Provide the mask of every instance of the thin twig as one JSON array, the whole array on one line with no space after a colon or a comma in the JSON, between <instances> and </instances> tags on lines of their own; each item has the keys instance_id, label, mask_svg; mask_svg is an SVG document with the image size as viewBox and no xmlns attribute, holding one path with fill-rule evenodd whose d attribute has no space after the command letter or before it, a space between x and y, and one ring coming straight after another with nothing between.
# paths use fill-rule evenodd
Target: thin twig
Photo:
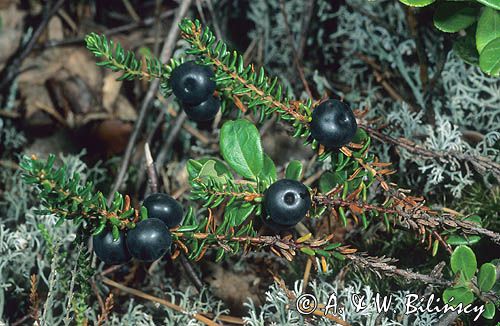
<instances>
[{"instance_id":1,"label":"thin twig","mask_svg":"<svg viewBox=\"0 0 500 326\"><path fill-rule=\"evenodd\" d=\"M39 25L26 45L22 48L18 49L12 56L5 65L4 70L0 74L0 89L2 89L11 83L12 80L16 77L18 73L22 63L31 52L33 49L35 44L47 26L50 20L64 4L65 0L58 0L53 7L49 9Z\"/></svg>"},{"instance_id":2,"label":"thin twig","mask_svg":"<svg viewBox=\"0 0 500 326\"><path fill-rule=\"evenodd\" d=\"M152 156L149 148L149 144L147 142L145 145L145 153L147 169L147 173L151 190L154 194L158 192L158 176ZM201 293L203 287L203 283L194 270L193 266L191 264L187 259L184 254L181 254L180 259L181 264L186 271L189 278L197 290Z\"/></svg>"},{"instance_id":3,"label":"thin twig","mask_svg":"<svg viewBox=\"0 0 500 326\"><path fill-rule=\"evenodd\" d=\"M151 82L151 84L142 103L139 115L134 125L134 129L127 145L117 177L111 189L112 189L108 197L108 203L110 204L113 198L113 194L117 191L124 179L136 141L142 128L146 112L154 98L160 81L156 79ZM160 61L164 63L171 57L175 43L179 33L179 24L181 20L185 15L191 4L191 0L186 0L181 3L171 28L165 40L160 56Z\"/></svg>"},{"instance_id":4,"label":"thin twig","mask_svg":"<svg viewBox=\"0 0 500 326\"><path fill-rule=\"evenodd\" d=\"M308 282L310 275L313 260L312 258L308 258L306 264L303 277L303 282L302 293L305 293L307 288Z\"/></svg>"},{"instance_id":5,"label":"thin twig","mask_svg":"<svg viewBox=\"0 0 500 326\"><path fill-rule=\"evenodd\" d=\"M152 156L148 143L146 143L145 146L145 150L146 164L149 183L151 190L154 194L158 192L158 175L157 175Z\"/></svg>"},{"instance_id":6,"label":"thin twig","mask_svg":"<svg viewBox=\"0 0 500 326\"><path fill-rule=\"evenodd\" d=\"M287 29L288 40L292 49L294 61L297 70L305 90L310 98L313 99L312 93L307 82L305 78L304 72L299 60L299 56L296 48L294 42L292 33L289 25L287 11L286 13L285 0L280 0L280 6L284 19L285 25L286 31Z\"/></svg>"},{"instance_id":7,"label":"thin twig","mask_svg":"<svg viewBox=\"0 0 500 326\"><path fill-rule=\"evenodd\" d=\"M441 162L448 162L453 160L457 160L466 163L470 163L478 173L483 174L490 172L500 183L500 164L497 163L486 157L477 155L471 155L456 151L434 151L420 146L405 138L394 138L375 129L366 125L359 126L369 133L371 137L383 142L403 148L409 152L421 158L435 159Z\"/></svg>"},{"instance_id":8,"label":"thin twig","mask_svg":"<svg viewBox=\"0 0 500 326\"><path fill-rule=\"evenodd\" d=\"M164 299L159 298L140 291L126 286L112 280L106 277L103 278L103 283L107 285L118 289L124 292L144 299L150 301L158 303L180 313L190 316L198 321L210 326L219 326L218 324L199 313L195 312L189 312L185 310L181 307Z\"/></svg>"},{"instance_id":9,"label":"thin twig","mask_svg":"<svg viewBox=\"0 0 500 326\"><path fill-rule=\"evenodd\" d=\"M155 160L158 167L162 167L165 161L167 154L171 147L178 134L182 128L183 124L187 117L183 110L176 118L172 123L172 127L167 138Z\"/></svg>"},{"instance_id":10,"label":"thin twig","mask_svg":"<svg viewBox=\"0 0 500 326\"><path fill-rule=\"evenodd\" d=\"M425 283L446 286L451 286L453 282L435 277L434 276L417 273L409 270L399 269L395 266L389 264L395 262L395 259L386 257L373 257L360 253L353 254L349 254L343 255L360 269L369 269L371 270L380 276L380 273L389 276L399 276L407 280L413 280Z\"/></svg>"},{"instance_id":11,"label":"thin twig","mask_svg":"<svg viewBox=\"0 0 500 326\"><path fill-rule=\"evenodd\" d=\"M155 17L148 17L139 22L135 22L119 26L114 28L103 30L101 33L109 37L118 34L140 28L152 26L155 22ZM68 38L61 40L48 40L43 44L39 45L34 48L36 50L41 50L53 47L62 46L66 46L76 44L83 44L85 38L85 34L84 36L80 36ZM162 12L159 16L159 19L166 19L175 14L175 9Z\"/></svg>"},{"instance_id":12,"label":"thin twig","mask_svg":"<svg viewBox=\"0 0 500 326\"><path fill-rule=\"evenodd\" d=\"M127 11L134 21L138 22L141 20L139 16L132 5L129 0L122 0L123 3Z\"/></svg>"}]
</instances>

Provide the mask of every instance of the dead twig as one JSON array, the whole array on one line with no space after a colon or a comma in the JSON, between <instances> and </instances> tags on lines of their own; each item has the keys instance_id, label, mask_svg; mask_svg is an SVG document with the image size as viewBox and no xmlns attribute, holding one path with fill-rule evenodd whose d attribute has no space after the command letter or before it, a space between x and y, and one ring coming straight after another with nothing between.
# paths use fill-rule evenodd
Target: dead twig
<instances>
[{"instance_id":1,"label":"dead twig","mask_svg":"<svg viewBox=\"0 0 500 326\"><path fill-rule=\"evenodd\" d=\"M35 320L35 324L39 326L42 324L40 324L39 313L39 307L40 303L38 294L37 289L38 282L37 278L35 274L32 274L30 280L30 293L29 297L30 305L30 314L31 318Z\"/></svg>"},{"instance_id":2,"label":"dead twig","mask_svg":"<svg viewBox=\"0 0 500 326\"><path fill-rule=\"evenodd\" d=\"M453 282L430 275L421 274L408 270L398 268L392 264L397 261L396 259L387 257L375 257L369 256L363 253L357 253L353 254L349 254L343 255L357 267L363 270L369 269L380 277L383 274L389 276L399 276L407 280L412 280L430 284L433 284L443 286L451 286Z\"/></svg>"},{"instance_id":3,"label":"dead twig","mask_svg":"<svg viewBox=\"0 0 500 326\"><path fill-rule=\"evenodd\" d=\"M280 0L280 6L284 19L285 25L286 31L287 29L288 40L292 49L294 60L295 65L298 73L303 85L306 92L311 99L313 98L312 93L306 80L302 66L301 67L299 56L296 48L294 42L291 30L289 25L287 11L286 13L285 0Z\"/></svg>"},{"instance_id":4,"label":"dead twig","mask_svg":"<svg viewBox=\"0 0 500 326\"><path fill-rule=\"evenodd\" d=\"M12 81L18 74L22 63L31 52L34 48L35 44L47 26L50 20L59 10L64 4L65 0L58 0L51 9L45 8L46 13L43 18L41 22L36 29L30 39L25 46L19 49L9 59L6 63L4 70L0 74L0 90L3 89L12 82Z\"/></svg>"},{"instance_id":5,"label":"dead twig","mask_svg":"<svg viewBox=\"0 0 500 326\"><path fill-rule=\"evenodd\" d=\"M134 129L127 145L117 177L111 188L112 189L108 198L108 203L110 204L114 194L120 186L126 174L126 173L134 147L136 141L142 128L146 112L154 98L160 81L156 79L151 82L151 84L142 103L138 117L134 125ZM171 28L165 40L160 56L160 61L164 63L168 61L172 54L175 43L179 33L179 28L178 24L185 15L191 4L191 0L186 0L181 3Z\"/></svg>"},{"instance_id":6,"label":"dead twig","mask_svg":"<svg viewBox=\"0 0 500 326\"><path fill-rule=\"evenodd\" d=\"M104 276L102 282L107 285L118 289L124 292L144 299L150 301L158 303L164 306L173 310L191 317L202 323L206 325L213 326L219 326L217 323L204 316L203 314L196 312L189 312L185 310L181 307L167 300L156 297L135 289L126 286L112 280Z\"/></svg>"},{"instance_id":7,"label":"dead twig","mask_svg":"<svg viewBox=\"0 0 500 326\"><path fill-rule=\"evenodd\" d=\"M98 317L97 325L100 326L104 324L104 322L108 320L108 317L110 313L113 308L114 304L113 295L111 292L106 299L104 306L104 308L101 312Z\"/></svg>"},{"instance_id":8,"label":"dead twig","mask_svg":"<svg viewBox=\"0 0 500 326\"><path fill-rule=\"evenodd\" d=\"M152 193L157 193L159 188L158 184L158 176L151 153L149 148L149 144L147 142L145 145L145 153L147 169L147 173ZM181 264L186 271L189 278L197 290L201 293L203 287L203 283L194 270L193 266L191 264L187 259L184 254L181 254L180 259Z\"/></svg>"},{"instance_id":9,"label":"dead twig","mask_svg":"<svg viewBox=\"0 0 500 326\"><path fill-rule=\"evenodd\" d=\"M455 151L434 151L420 146L405 138L394 138L375 129L366 125L361 125L359 126L368 132L370 136L382 142L394 145L403 148L409 152L421 158L425 158L437 160L441 162L449 162L453 160L460 161L464 163L470 163L479 174L491 173L500 183L500 164L497 163L486 157L477 155L472 155Z\"/></svg>"}]
</instances>

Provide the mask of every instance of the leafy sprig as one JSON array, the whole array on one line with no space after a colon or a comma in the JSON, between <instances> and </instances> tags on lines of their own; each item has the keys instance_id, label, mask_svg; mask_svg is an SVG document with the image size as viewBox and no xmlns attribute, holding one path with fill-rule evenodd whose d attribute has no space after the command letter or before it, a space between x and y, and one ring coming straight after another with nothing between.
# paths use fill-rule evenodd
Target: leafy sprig
<instances>
[{"instance_id":1,"label":"leafy sprig","mask_svg":"<svg viewBox=\"0 0 500 326\"><path fill-rule=\"evenodd\" d=\"M98 234L103 231L106 226L110 226L116 238L120 229L133 228L139 217L139 212L130 207L130 200L129 196L123 197L119 192L115 193L112 203L108 206L103 194L99 191L95 192L93 182L86 182L83 186L79 174L69 175L66 166L55 168L55 156L51 154L45 162L33 157L24 157L20 163L20 167L24 170L23 179L28 184L34 184L38 191L43 208L37 211L38 214L53 214L59 217L56 226L60 225L66 220L74 220L76 225L81 225L87 231L93 234Z\"/></svg>"},{"instance_id":2,"label":"leafy sprig","mask_svg":"<svg viewBox=\"0 0 500 326\"><path fill-rule=\"evenodd\" d=\"M309 237L295 240L290 237L268 236L257 236L252 217L260 214L260 206L250 202L249 196L254 202L259 202L264 188L241 184L232 183L232 191L246 189L245 197L230 191L226 183L224 187L225 194L218 194L224 199L231 195L233 199L226 202L221 224L216 224L212 211L208 208L208 217L197 217L193 209L189 208L181 226L171 230L176 245L173 254L174 259L183 250L190 259L198 260L202 258L209 248L217 248L216 259L220 260L227 254L235 254L243 251L268 249L279 256L291 260L299 252L314 256L318 255L326 257L339 258L341 253L326 254L325 252L341 246L331 247L332 236L320 240ZM46 162L33 157L24 157L19 166L24 170L23 179L29 184L33 184L38 190L43 208L37 211L38 214L53 214L59 217L56 226L70 220L80 226L79 238L101 233L107 227L111 228L116 238L120 229L133 228L138 221L147 217L147 210L143 208L139 210L130 207L130 197L116 193L112 204L108 206L101 192L95 191L92 183L88 182L83 185L78 174L69 175L66 166L55 168L55 155L50 155ZM198 173L193 182L199 182L200 187L206 187L207 180L214 180L211 176ZM88 279L90 271L86 270L78 281L79 285ZM191 161L192 171L197 171L199 162ZM215 202L220 200L214 195L211 206L216 208ZM83 265L88 257L81 255ZM86 306L83 301L76 305ZM85 290L81 297L86 297ZM202 197L203 190L198 193ZM210 164L210 159L204 162ZM208 196L213 196L207 191Z\"/></svg>"},{"instance_id":3,"label":"leafy sprig","mask_svg":"<svg viewBox=\"0 0 500 326\"><path fill-rule=\"evenodd\" d=\"M99 35L95 33L90 33L85 37L86 47L98 58L103 59L96 65L105 67L114 71L123 73L117 80L132 80L137 78L149 80L158 79L167 80L172 70L182 62L173 59L170 60L169 64L164 64L157 58L153 56L146 56L143 61L136 58L135 53L129 50L124 50L120 43L110 40L104 35Z\"/></svg>"}]
</instances>

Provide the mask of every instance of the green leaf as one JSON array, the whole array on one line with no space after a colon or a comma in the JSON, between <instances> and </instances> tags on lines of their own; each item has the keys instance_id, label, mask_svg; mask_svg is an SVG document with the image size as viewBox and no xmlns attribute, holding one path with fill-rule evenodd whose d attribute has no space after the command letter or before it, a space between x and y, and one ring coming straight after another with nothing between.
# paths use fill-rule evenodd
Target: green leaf
<instances>
[{"instance_id":1,"label":"green leaf","mask_svg":"<svg viewBox=\"0 0 500 326\"><path fill-rule=\"evenodd\" d=\"M113 239L114 241L118 240L120 235L118 227L115 225L113 225L112 228L112 233Z\"/></svg>"},{"instance_id":2,"label":"green leaf","mask_svg":"<svg viewBox=\"0 0 500 326\"><path fill-rule=\"evenodd\" d=\"M403 4L414 7L423 7L433 3L436 0L400 0Z\"/></svg>"},{"instance_id":3,"label":"green leaf","mask_svg":"<svg viewBox=\"0 0 500 326\"><path fill-rule=\"evenodd\" d=\"M474 65L479 65L479 54L476 47L476 40L473 34L468 33L464 36L456 39L453 44L453 50L461 59L467 63Z\"/></svg>"},{"instance_id":4,"label":"green leaf","mask_svg":"<svg viewBox=\"0 0 500 326\"><path fill-rule=\"evenodd\" d=\"M203 165L201 162L197 161L198 160L189 159L186 165L186 167L189 177L191 180L199 176L199 172L200 172Z\"/></svg>"},{"instance_id":5,"label":"green leaf","mask_svg":"<svg viewBox=\"0 0 500 326\"><path fill-rule=\"evenodd\" d=\"M496 0L476 0L479 2L489 7L493 8L497 10L500 10L500 1Z\"/></svg>"},{"instance_id":6,"label":"green leaf","mask_svg":"<svg viewBox=\"0 0 500 326\"><path fill-rule=\"evenodd\" d=\"M487 73L493 76L500 76L500 37L488 43L483 49L480 55L479 61L479 65L482 70Z\"/></svg>"},{"instance_id":7,"label":"green leaf","mask_svg":"<svg viewBox=\"0 0 500 326\"><path fill-rule=\"evenodd\" d=\"M495 305L491 302L487 302L485 305L485 309L483 314L482 316L486 319L493 319L495 315L496 309Z\"/></svg>"},{"instance_id":8,"label":"green leaf","mask_svg":"<svg viewBox=\"0 0 500 326\"><path fill-rule=\"evenodd\" d=\"M347 176L345 169L344 171L327 172L325 173L320 177L319 184L320 192L325 193L329 191L339 184L344 184L345 180L346 182Z\"/></svg>"},{"instance_id":9,"label":"green leaf","mask_svg":"<svg viewBox=\"0 0 500 326\"><path fill-rule=\"evenodd\" d=\"M234 202L226 206L225 211L224 218L229 220L233 222L230 226L238 226L242 224L250 215L252 213L255 206L253 205L245 206L240 202Z\"/></svg>"},{"instance_id":10,"label":"green leaf","mask_svg":"<svg viewBox=\"0 0 500 326\"><path fill-rule=\"evenodd\" d=\"M478 286L481 291L488 291L492 288L496 281L496 269L494 265L490 263L486 263L481 266L481 267L479 271L478 278Z\"/></svg>"},{"instance_id":11,"label":"green leaf","mask_svg":"<svg viewBox=\"0 0 500 326\"><path fill-rule=\"evenodd\" d=\"M267 180L271 183L275 182L277 179L277 174L275 165L272 159L266 154L264 154L264 158L263 167L259 176L259 178L263 180Z\"/></svg>"},{"instance_id":12,"label":"green leaf","mask_svg":"<svg viewBox=\"0 0 500 326\"><path fill-rule=\"evenodd\" d=\"M146 219L148 218L148 214L147 209L145 206L141 206L140 211L140 217L141 221Z\"/></svg>"},{"instance_id":13,"label":"green leaf","mask_svg":"<svg viewBox=\"0 0 500 326\"><path fill-rule=\"evenodd\" d=\"M289 162L285 172L285 178L299 181L301 178L303 169L303 165L300 161L296 160L292 160L294 161Z\"/></svg>"},{"instance_id":14,"label":"green leaf","mask_svg":"<svg viewBox=\"0 0 500 326\"><path fill-rule=\"evenodd\" d=\"M456 306L461 303L462 303L464 307L466 305L472 303L474 300L474 296L472 292L469 288L465 287L455 287L451 288L447 288L443 293L443 301L446 303L450 304L452 306Z\"/></svg>"},{"instance_id":15,"label":"green leaf","mask_svg":"<svg viewBox=\"0 0 500 326\"><path fill-rule=\"evenodd\" d=\"M470 280L475 273L477 268L477 263L475 255L473 251L467 246L461 245L455 249L451 256L451 267L453 272L456 273L460 272L462 276L463 276L465 280Z\"/></svg>"},{"instance_id":16,"label":"green leaf","mask_svg":"<svg viewBox=\"0 0 500 326\"><path fill-rule=\"evenodd\" d=\"M220 137L220 149L225 161L239 174L245 178L254 179L260 174L264 164L264 155L258 130L253 124L248 121L243 119L233 121L229 121L224 124L221 130Z\"/></svg>"},{"instance_id":17,"label":"green leaf","mask_svg":"<svg viewBox=\"0 0 500 326\"><path fill-rule=\"evenodd\" d=\"M500 11L490 8L485 8L482 13L480 17L477 25L476 34L476 43L477 50L480 54L485 46L490 42L495 39L500 37Z\"/></svg>"},{"instance_id":18,"label":"green leaf","mask_svg":"<svg viewBox=\"0 0 500 326\"><path fill-rule=\"evenodd\" d=\"M480 236L474 235L469 235L466 237L458 235L450 235L446 241L449 244L454 246L463 245L469 245L477 243L481 238Z\"/></svg>"},{"instance_id":19,"label":"green leaf","mask_svg":"<svg viewBox=\"0 0 500 326\"><path fill-rule=\"evenodd\" d=\"M357 128L356 132L352 140L352 142L357 143L359 143L357 144L364 142L367 138L368 140L369 136L367 132L363 129L361 128Z\"/></svg>"},{"instance_id":20,"label":"green leaf","mask_svg":"<svg viewBox=\"0 0 500 326\"><path fill-rule=\"evenodd\" d=\"M301 250L300 251L310 256L315 256L315 251L308 247L303 247L299 249Z\"/></svg>"},{"instance_id":21,"label":"green leaf","mask_svg":"<svg viewBox=\"0 0 500 326\"><path fill-rule=\"evenodd\" d=\"M452 33L457 32L473 24L476 20L478 9L479 8L471 6L467 3L463 2L457 2L447 1L439 4L434 15L434 25L440 30L444 32Z\"/></svg>"}]
</instances>

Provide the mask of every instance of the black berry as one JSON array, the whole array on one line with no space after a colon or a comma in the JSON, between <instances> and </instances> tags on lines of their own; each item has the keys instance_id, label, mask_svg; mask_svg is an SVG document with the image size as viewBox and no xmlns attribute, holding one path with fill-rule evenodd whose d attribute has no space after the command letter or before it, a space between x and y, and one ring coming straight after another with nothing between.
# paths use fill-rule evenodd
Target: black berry
<instances>
[{"instance_id":1,"label":"black berry","mask_svg":"<svg viewBox=\"0 0 500 326\"><path fill-rule=\"evenodd\" d=\"M305 185L295 180L283 179L272 184L264 193L264 199L263 203L265 211L268 220L279 227L290 227L296 224L302 220L311 206L311 200L309 191Z\"/></svg>"},{"instance_id":2,"label":"black berry","mask_svg":"<svg viewBox=\"0 0 500 326\"><path fill-rule=\"evenodd\" d=\"M207 66L197 64L193 61L184 63L177 67L172 72L170 82L173 92L178 99L184 103L195 105L207 100L214 92L216 84L213 80L215 76L212 70Z\"/></svg>"},{"instance_id":3,"label":"black berry","mask_svg":"<svg viewBox=\"0 0 500 326\"><path fill-rule=\"evenodd\" d=\"M112 232L106 230L97 235L93 236L93 248L95 253L100 260L108 264L117 264L124 263L130 260L131 256L127 248L126 243L126 238L124 232L120 232L118 239L114 240L113 237Z\"/></svg>"},{"instance_id":4,"label":"black berry","mask_svg":"<svg viewBox=\"0 0 500 326\"><path fill-rule=\"evenodd\" d=\"M183 107L187 115L191 120L198 121L207 121L212 119L215 117L219 110L220 105L220 101L216 98L214 96L210 96L208 99L196 105L190 105L186 103Z\"/></svg>"},{"instance_id":5,"label":"black berry","mask_svg":"<svg viewBox=\"0 0 500 326\"><path fill-rule=\"evenodd\" d=\"M328 148L339 148L349 143L356 133L357 125L355 117L352 111L346 103L334 99L330 99L322 103L312 111L312 120L310 124L311 136L321 144Z\"/></svg>"},{"instance_id":6,"label":"black berry","mask_svg":"<svg viewBox=\"0 0 500 326\"><path fill-rule=\"evenodd\" d=\"M267 216L263 218L263 222L267 227L273 231L278 232L284 231L292 229L295 225L287 225L279 224L274 222Z\"/></svg>"},{"instance_id":7,"label":"black berry","mask_svg":"<svg viewBox=\"0 0 500 326\"><path fill-rule=\"evenodd\" d=\"M183 216L183 209L181 205L174 199L170 196L166 194L162 193L156 193L148 196L143 202L143 206L147 208L149 218L154 218L159 219L164 222L167 226L169 228L175 227L181 223Z\"/></svg>"},{"instance_id":8,"label":"black berry","mask_svg":"<svg viewBox=\"0 0 500 326\"><path fill-rule=\"evenodd\" d=\"M153 218L149 218L139 222L134 229L128 231L126 243L130 253L135 258L142 261L149 262L154 261L160 258L169 251L172 243L171 235L165 224L161 220Z\"/></svg>"}]
</instances>

